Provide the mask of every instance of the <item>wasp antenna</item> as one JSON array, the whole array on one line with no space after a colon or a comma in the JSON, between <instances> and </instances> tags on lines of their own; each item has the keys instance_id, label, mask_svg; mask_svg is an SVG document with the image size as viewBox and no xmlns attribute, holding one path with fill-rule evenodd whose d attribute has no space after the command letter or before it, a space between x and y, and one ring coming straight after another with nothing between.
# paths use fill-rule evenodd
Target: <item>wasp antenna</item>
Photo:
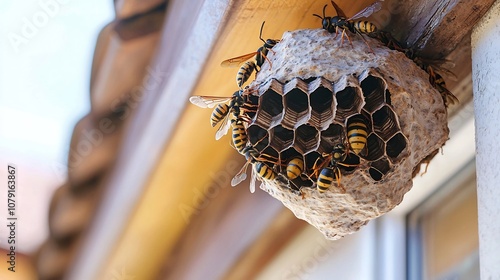
<instances>
[{"instance_id":1,"label":"wasp antenna","mask_svg":"<svg viewBox=\"0 0 500 280\"><path fill-rule=\"evenodd\" d=\"M327 3L323 8L323 18L327 17L325 15L326 8L327 6ZM332 2L333 2L333 1L332 0Z\"/></svg>"},{"instance_id":2,"label":"wasp antenna","mask_svg":"<svg viewBox=\"0 0 500 280\"><path fill-rule=\"evenodd\" d=\"M313 16L315 16L321 19L324 19L322 17L316 14L313 14Z\"/></svg>"},{"instance_id":3,"label":"wasp antenna","mask_svg":"<svg viewBox=\"0 0 500 280\"><path fill-rule=\"evenodd\" d=\"M265 22L264 20L261 26L260 33L259 37L262 42L266 43L264 39L263 41L262 35L263 29Z\"/></svg>"}]
</instances>

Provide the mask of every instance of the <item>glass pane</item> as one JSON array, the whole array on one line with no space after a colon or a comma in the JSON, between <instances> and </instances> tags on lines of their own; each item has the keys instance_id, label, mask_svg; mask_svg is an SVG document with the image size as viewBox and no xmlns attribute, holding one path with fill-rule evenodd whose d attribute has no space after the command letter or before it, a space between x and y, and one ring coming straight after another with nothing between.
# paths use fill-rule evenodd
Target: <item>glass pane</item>
<instances>
[{"instance_id":1,"label":"glass pane","mask_svg":"<svg viewBox=\"0 0 500 280\"><path fill-rule=\"evenodd\" d=\"M475 176L471 176L467 179L462 179L460 183L456 182L451 182L439 190L409 214L407 218L408 232L408 279L456 280L465 279L463 280L479 279L479 255L478 250L479 246L476 185Z\"/></svg>"}]
</instances>

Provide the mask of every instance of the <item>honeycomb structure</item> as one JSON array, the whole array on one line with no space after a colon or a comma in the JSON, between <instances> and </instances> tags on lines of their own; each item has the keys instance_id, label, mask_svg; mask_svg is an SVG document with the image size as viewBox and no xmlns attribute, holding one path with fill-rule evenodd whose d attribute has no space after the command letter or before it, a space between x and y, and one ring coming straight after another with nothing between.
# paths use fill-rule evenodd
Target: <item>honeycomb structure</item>
<instances>
[{"instance_id":1,"label":"honeycomb structure","mask_svg":"<svg viewBox=\"0 0 500 280\"><path fill-rule=\"evenodd\" d=\"M299 218L305 220L317 228L329 239L336 239L356 231L370 220L389 211L402 201L404 194L412 188L413 171L417 170L421 162L426 161L448 140L447 115L441 95L429 84L427 74L401 53L389 50L371 37L366 39L375 53L371 53L359 35L351 35L353 47L348 44L341 45L340 39L322 29L288 31L268 55L272 65L266 62L250 86L254 98L258 98L258 110L247 127L248 143L258 152L278 159L273 168L279 175L277 180L264 182L262 188L280 201ZM332 152L334 145L348 142L347 132L349 124L354 121L361 121L367 125L367 142L364 149L358 154L350 151L345 162L349 166L339 166L342 177L341 183L345 193L335 183L324 193L317 192L314 175L310 177L315 161ZM301 157L306 165L300 178L292 180L286 178L286 163L296 157Z\"/></svg>"}]
</instances>

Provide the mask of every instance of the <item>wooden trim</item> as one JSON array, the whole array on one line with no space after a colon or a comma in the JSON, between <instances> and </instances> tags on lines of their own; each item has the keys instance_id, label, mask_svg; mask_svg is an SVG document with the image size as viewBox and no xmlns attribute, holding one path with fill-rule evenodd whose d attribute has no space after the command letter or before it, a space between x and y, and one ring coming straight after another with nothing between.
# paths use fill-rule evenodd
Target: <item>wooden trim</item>
<instances>
[{"instance_id":1,"label":"wooden trim","mask_svg":"<svg viewBox=\"0 0 500 280\"><path fill-rule=\"evenodd\" d=\"M423 55L433 58L441 58L445 57L453 51L465 37L469 35L475 24L480 20L496 0L480 0L471 2L466 0L433 0L411 1L399 1L393 0L388 5L394 8L395 15L387 28L391 31L403 41L419 50L422 50Z\"/></svg>"},{"instance_id":2,"label":"wooden trim","mask_svg":"<svg viewBox=\"0 0 500 280\"><path fill-rule=\"evenodd\" d=\"M141 194L151 172L155 168L164 145L170 137L182 112L198 74L203 69L203 65L193 61L204 61L209 54L226 15L226 10L232 5L230 0L208 1L198 0L186 5L184 1L170 1L159 49L168 51L160 51L151 67L148 79L145 83L144 99L140 100L139 108L127 133L116 168L103 199L101 208L106 210L99 213L86 239L86 243L69 275L71 279L104 279L106 271L105 266L121 256L112 254L110 244L114 244L119 238ZM150 279L155 273L154 268L159 268L162 258L154 259L148 257L149 266L143 266L140 261L134 263L140 274L135 276L141 279ZM155 251L155 248L146 248L150 251ZM185 67L191 60L190 67ZM138 255L130 257L142 258Z\"/></svg>"}]
</instances>

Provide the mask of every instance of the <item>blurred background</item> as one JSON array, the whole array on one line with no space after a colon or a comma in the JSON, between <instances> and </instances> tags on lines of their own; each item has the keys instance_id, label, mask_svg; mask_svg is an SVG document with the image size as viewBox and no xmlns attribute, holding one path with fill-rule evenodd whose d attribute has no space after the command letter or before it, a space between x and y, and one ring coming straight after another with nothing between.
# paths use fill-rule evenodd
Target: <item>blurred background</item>
<instances>
[{"instance_id":1,"label":"blurred background","mask_svg":"<svg viewBox=\"0 0 500 280\"><path fill-rule=\"evenodd\" d=\"M17 253L21 254L21 266L26 266L26 256L35 252L48 237L49 229L47 222L49 203L54 192L66 179L69 144L74 125L81 118L90 111L89 89L90 69L98 32L108 23L114 19L115 12L112 1L88 1L80 3L76 1L1 1L0 6L0 23L1 27L0 54L0 149L3 178L8 163L16 164L19 170L17 215L19 220ZM18 275L30 275L30 269L25 267L14 273L7 273L7 266L0 269L0 279L28 279ZM8 227L2 226L0 230L2 254L7 247ZM7 197L6 185L2 184L1 205L6 205ZM6 206L0 215L5 222L7 213Z\"/></svg>"},{"instance_id":2,"label":"blurred background","mask_svg":"<svg viewBox=\"0 0 500 280\"><path fill-rule=\"evenodd\" d=\"M31 0L27 1L5 1L0 4L0 146L1 177L7 176L6 165L15 164L18 171L17 191L16 272L10 272L5 261L0 269L1 279L479 279L479 269L471 73L470 34L473 24L457 29L454 23L467 20L473 23L482 17L494 1L478 1L476 11L465 13L461 3L437 15L434 6L416 0L408 1L386 0L382 9L369 19L377 25L432 58L446 58L453 62L455 77L444 75L449 88L461 101L449 110L450 139L430 164L426 173L415 176L413 188L393 211L371 222L356 233L336 241L328 241L313 227L298 219L278 201L262 191L250 194L247 181L232 189L229 183L245 160L229 146L229 136L215 142L215 130L209 126L210 111L193 106L187 102L190 95L230 96L237 88L234 81L236 69L220 67L220 61L254 51L263 44L258 37L261 24L265 19L264 38L280 38L286 30L322 27L313 13L321 14L324 5L328 3L327 16L334 13L329 1L253 1L205 0L181 1L147 0L86 1ZM350 17L374 1L337 2ZM9 251L9 228L0 226L0 248L4 257ZM7 201L7 188L0 184L0 201ZM7 210L2 206L0 218L7 222ZM430 27L427 22L438 22Z\"/></svg>"}]
</instances>

